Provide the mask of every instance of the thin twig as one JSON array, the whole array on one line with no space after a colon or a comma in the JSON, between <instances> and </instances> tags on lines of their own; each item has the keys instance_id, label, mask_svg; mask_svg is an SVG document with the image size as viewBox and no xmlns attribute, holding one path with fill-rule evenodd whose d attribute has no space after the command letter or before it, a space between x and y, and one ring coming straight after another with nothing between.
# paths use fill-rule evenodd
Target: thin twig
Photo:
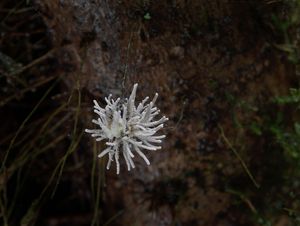
<instances>
[{"instance_id":1,"label":"thin twig","mask_svg":"<svg viewBox=\"0 0 300 226\"><path fill-rule=\"evenodd\" d=\"M21 125L20 126L15 135L11 141L9 146L8 149L7 149L3 160L2 163L0 171L1 173L6 166L6 162L11 149L13 146L15 141L27 122L36 111L39 107L41 104L45 99L53 88L55 87L56 83L54 83L46 92L42 97L40 100L29 114L25 119ZM57 79L56 82L58 81Z\"/></svg>"},{"instance_id":2,"label":"thin twig","mask_svg":"<svg viewBox=\"0 0 300 226\"><path fill-rule=\"evenodd\" d=\"M12 100L16 98L21 95L22 95L31 90L33 90L33 89L43 85L51 81L57 77L57 75L53 75L55 76L52 76L37 82L29 87L26 88L15 94L8 97L3 100L1 100L0 105L1 106L5 105L6 104Z\"/></svg>"},{"instance_id":3,"label":"thin twig","mask_svg":"<svg viewBox=\"0 0 300 226\"><path fill-rule=\"evenodd\" d=\"M240 162L242 166L250 178L251 180L258 189L260 186L256 181L248 168L246 164L243 160L239 154L232 145L225 135L223 129L219 124L218 127L221 133L221 135L223 139L238 159Z\"/></svg>"},{"instance_id":4,"label":"thin twig","mask_svg":"<svg viewBox=\"0 0 300 226\"><path fill-rule=\"evenodd\" d=\"M44 55L36 59L30 63L23 67L9 74L8 77L14 75L19 74L32 67L42 62L46 59L51 55L53 54L53 52L57 49L53 49L51 50Z\"/></svg>"},{"instance_id":5,"label":"thin twig","mask_svg":"<svg viewBox=\"0 0 300 226\"><path fill-rule=\"evenodd\" d=\"M131 47L132 40L133 38L133 32L134 34L133 30L130 35L130 37L127 47L126 53L125 66L123 74L121 92L123 98L125 94L125 85L127 73L128 68L129 54Z\"/></svg>"}]
</instances>

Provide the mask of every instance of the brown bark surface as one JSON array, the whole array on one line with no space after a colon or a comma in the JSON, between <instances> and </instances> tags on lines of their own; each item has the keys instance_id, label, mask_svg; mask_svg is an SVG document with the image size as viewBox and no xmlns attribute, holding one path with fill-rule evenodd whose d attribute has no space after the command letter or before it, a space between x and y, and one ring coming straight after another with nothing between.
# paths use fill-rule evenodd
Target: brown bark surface
<instances>
[{"instance_id":1,"label":"brown bark surface","mask_svg":"<svg viewBox=\"0 0 300 226\"><path fill-rule=\"evenodd\" d=\"M62 87L68 91L79 88L82 94L82 110L80 116L85 128L91 128L92 110L92 100L96 99L103 104L103 98L111 93L115 96L128 96L134 83L138 83L137 100L159 93L158 105L162 113L170 118L164 130L167 136L163 144L162 150L146 154L152 163L149 167L140 159L136 158L136 168L128 173L121 159L121 174L116 176L114 165L109 172L104 169L105 157L98 162L105 174L105 187L101 194L102 219L104 223L113 219L112 225L145 225L149 226L172 225L202 225L209 226L248 225L245 212L256 212L256 204L246 198L241 198L245 209L235 208L233 201L234 192L229 189L232 184L242 184L255 192L259 192L225 139L230 140L241 154L258 184L264 183L265 178L259 169L263 166L265 141L262 137L259 142L241 128L236 126L233 116L247 124L260 119L260 111L250 110L244 118L242 109L232 112L233 100L242 100L252 105L261 107L273 97L286 92L291 85L290 67L273 46L277 41L270 26L264 21L264 16L273 10L274 5L258 1L205 0L189 1L149 1L127 0L119 1L93 0L36 0L35 5L46 24L53 49L57 52L58 63L64 72ZM85 152L92 152L94 141L86 137ZM61 225L51 221L45 218L46 225ZM97 151L103 150L104 144L97 144ZM254 201L261 199L258 194Z\"/></svg>"}]
</instances>

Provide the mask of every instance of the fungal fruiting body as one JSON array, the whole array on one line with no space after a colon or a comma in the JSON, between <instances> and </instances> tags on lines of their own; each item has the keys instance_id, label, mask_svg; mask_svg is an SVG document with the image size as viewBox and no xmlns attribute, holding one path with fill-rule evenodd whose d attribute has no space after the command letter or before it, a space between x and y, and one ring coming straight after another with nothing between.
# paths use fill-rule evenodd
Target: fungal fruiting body
<instances>
[{"instance_id":1,"label":"fungal fruiting body","mask_svg":"<svg viewBox=\"0 0 300 226\"><path fill-rule=\"evenodd\" d=\"M126 161L128 171L135 166L133 159L136 153L143 158L147 165L151 165L148 159L142 151L142 149L151 151L155 151L161 148L160 144L165 135L155 135L163 127L163 123L169 119L164 116L157 120L153 119L161 112L158 108L154 106L158 96L157 92L153 99L148 104L149 97L146 98L136 106L135 103L136 92L138 84L135 84L129 98L124 100L118 98L114 101L111 94L105 98L106 104L105 108L100 107L100 106L96 100L94 100L94 111L98 116L97 120L94 119L91 121L99 127L96 129L86 129L85 132L89 133L98 141L106 140L107 148L101 152L98 156L100 158L108 154L108 160L106 168L109 169L113 161L115 161L117 174L120 172L120 166L119 159L121 153Z\"/></svg>"}]
</instances>

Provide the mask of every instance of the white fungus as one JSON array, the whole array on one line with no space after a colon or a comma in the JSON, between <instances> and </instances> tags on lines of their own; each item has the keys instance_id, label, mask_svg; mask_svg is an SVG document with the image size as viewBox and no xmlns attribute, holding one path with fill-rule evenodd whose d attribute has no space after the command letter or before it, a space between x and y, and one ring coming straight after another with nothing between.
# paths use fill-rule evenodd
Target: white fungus
<instances>
[{"instance_id":1,"label":"white fungus","mask_svg":"<svg viewBox=\"0 0 300 226\"><path fill-rule=\"evenodd\" d=\"M98 156L100 158L108 154L109 158L106 168L109 169L113 161L116 161L117 175L120 171L119 155L122 154L126 162L128 171L132 168L136 168L132 159L133 159L136 153L143 158L147 165L151 165L148 159L142 151L142 149L151 151L155 151L161 148L160 144L165 135L154 135L163 127L163 123L169 119L164 116L157 120L153 119L161 112L155 105L158 94L156 93L152 100L147 104L149 97L146 98L136 106L135 103L136 92L138 84L135 84L129 99L121 100L120 98L113 100L110 94L105 100L107 104L103 109L95 99L94 102L94 111L98 116L97 120L93 120L91 121L99 127L96 129L86 129L85 132L90 133L92 137L96 137L96 141L106 140L107 148L101 152Z\"/></svg>"}]
</instances>

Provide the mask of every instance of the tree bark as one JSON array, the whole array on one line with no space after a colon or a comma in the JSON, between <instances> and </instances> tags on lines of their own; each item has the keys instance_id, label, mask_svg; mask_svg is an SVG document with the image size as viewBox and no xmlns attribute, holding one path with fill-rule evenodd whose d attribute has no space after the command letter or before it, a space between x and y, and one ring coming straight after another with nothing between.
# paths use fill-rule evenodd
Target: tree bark
<instances>
[{"instance_id":1,"label":"tree bark","mask_svg":"<svg viewBox=\"0 0 300 226\"><path fill-rule=\"evenodd\" d=\"M106 172L107 182L105 202L107 219L112 218L120 209L125 211L116 221L121 225L169 225L177 221L187 225L226 225L230 220L218 218L219 214L230 212L230 195L224 191L226 183L221 183L219 174L226 178L245 173L242 168L225 143L220 134L220 126L224 130L227 137L234 139L237 135L232 120L232 103L230 97L247 101L254 104L285 91L290 85L290 77L286 75L289 69L278 57L274 56L274 50L271 46L275 39L271 29L262 20L260 12L268 12L270 5L259 1L200 0L196 1L151 1L125 0L121 1L91 0L57 0L45 1L37 0L36 5L48 27L53 47L59 50L58 62L65 72L64 83L69 91L79 86L84 96L84 106L86 112L92 108L92 99L100 100L111 93L115 96L128 96L134 83L139 83L137 94L139 99L159 93L158 104L162 111L170 120L165 130L167 137L162 150L148 154L152 164L148 168L141 160L134 171L126 172L124 161L121 167L121 175L116 177L114 169ZM81 118L89 128L91 114L83 114ZM250 139L243 145L255 147L255 141ZM250 112L251 117L256 117L257 112Z\"/></svg>"}]
</instances>

